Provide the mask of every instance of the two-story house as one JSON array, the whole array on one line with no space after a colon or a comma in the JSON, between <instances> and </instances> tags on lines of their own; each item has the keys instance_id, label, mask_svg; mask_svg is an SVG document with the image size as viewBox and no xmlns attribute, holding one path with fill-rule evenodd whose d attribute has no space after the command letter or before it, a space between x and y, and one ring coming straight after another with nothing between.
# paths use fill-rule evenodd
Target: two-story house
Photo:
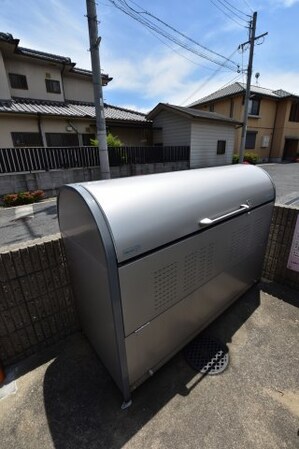
<instances>
[{"instance_id":1,"label":"two-story house","mask_svg":"<svg viewBox=\"0 0 299 449\"><path fill-rule=\"evenodd\" d=\"M69 146L90 145L90 138L94 138L96 127L92 75L91 71L78 68L70 58L21 47L18 40L8 33L0 33L0 148L46 146ZM151 144L151 122L147 120L144 114L115 106L105 104L105 113L107 129L122 140L125 145L141 145ZM113 79L103 72L101 76L104 87Z\"/></svg>"},{"instance_id":2,"label":"two-story house","mask_svg":"<svg viewBox=\"0 0 299 449\"><path fill-rule=\"evenodd\" d=\"M276 91L252 85L250 93L248 128L245 150L256 152L259 156L260 161L274 161L291 160L295 159L299 151L299 97L281 89ZM236 82L209 95L193 103L190 107L219 113L239 121L243 121L245 91L246 87L244 83ZM239 153L242 129L236 129L235 144L235 153Z\"/></svg>"}]
</instances>

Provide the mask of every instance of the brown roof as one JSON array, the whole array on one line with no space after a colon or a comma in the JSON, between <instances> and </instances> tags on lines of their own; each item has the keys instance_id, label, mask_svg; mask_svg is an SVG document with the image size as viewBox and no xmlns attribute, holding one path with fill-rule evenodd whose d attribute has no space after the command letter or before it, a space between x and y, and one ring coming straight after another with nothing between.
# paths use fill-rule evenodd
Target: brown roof
<instances>
[{"instance_id":1,"label":"brown roof","mask_svg":"<svg viewBox=\"0 0 299 449\"><path fill-rule=\"evenodd\" d=\"M163 110L167 110L167 111L182 115L188 118L193 119L199 119L210 120L218 122L224 122L233 125L241 125L242 123L226 116L217 113L204 111L202 110L196 109L189 107L185 107L173 105L165 103L159 103L153 110L148 113L147 118L152 120L157 114Z\"/></svg>"}]
</instances>

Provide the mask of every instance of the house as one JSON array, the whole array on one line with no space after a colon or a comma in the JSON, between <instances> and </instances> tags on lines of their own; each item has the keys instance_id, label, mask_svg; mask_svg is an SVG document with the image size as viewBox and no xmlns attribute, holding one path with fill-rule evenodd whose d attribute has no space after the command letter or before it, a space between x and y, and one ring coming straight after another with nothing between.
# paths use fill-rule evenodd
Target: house
<instances>
[{"instance_id":1,"label":"house","mask_svg":"<svg viewBox=\"0 0 299 449\"><path fill-rule=\"evenodd\" d=\"M90 138L94 138L96 129L93 87L91 71L78 68L70 58L21 47L18 39L7 33L0 33L0 148L31 146L78 146L90 144ZM145 114L111 105L105 104L106 128L120 138L125 145L135 145L142 146L151 143L151 122L146 119ZM113 79L103 72L101 76L104 87Z\"/></svg>"},{"instance_id":2,"label":"house","mask_svg":"<svg viewBox=\"0 0 299 449\"><path fill-rule=\"evenodd\" d=\"M147 116L153 123L153 141L154 145L174 146L190 146L190 168L213 166L231 164L232 160L234 146L235 130L236 126L241 126L241 123L231 118L215 113L186 107L182 107L163 103L159 103Z\"/></svg>"},{"instance_id":3,"label":"house","mask_svg":"<svg viewBox=\"0 0 299 449\"><path fill-rule=\"evenodd\" d=\"M248 126L245 148L248 151L253 151L257 153L261 161L270 161L279 162L283 160L290 160L294 159L299 151L299 96L290 93L282 89L274 90L264 88L252 85L250 91ZM244 102L246 85L236 81L235 83L219 90L191 104L190 107L201 110L219 113L238 121L243 121L244 107ZM238 154L241 140L241 129L236 129L236 135L234 152Z\"/></svg>"}]
</instances>

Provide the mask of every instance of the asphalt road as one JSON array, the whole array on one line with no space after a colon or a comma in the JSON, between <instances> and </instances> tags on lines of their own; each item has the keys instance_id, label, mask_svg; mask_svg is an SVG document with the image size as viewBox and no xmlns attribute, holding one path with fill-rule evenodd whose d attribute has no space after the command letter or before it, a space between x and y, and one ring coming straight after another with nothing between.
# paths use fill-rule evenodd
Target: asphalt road
<instances>
[{"instance_id":1,"label":"asphalt road","mask_svg":"<svg viewBox=\"0 0 299 449\"><path fill-rule=\"evenodd\" d=\"M0 210L0 247L9 246L17 243L35 239L58 233L59 229L57 217L56 198L39 203L27 206L22 206ZM299 207L299 163L293 163L291 164L262 164L261 167L268 172L273 180L276 187L276 203L281 204L285 204Z\"/></svg>"},{"instance_id":2,"label":"asphalt road","mask_svg":"<svg viewBox=\"0 0 299 449\"><path fill-rule=\"evenodd\" d=\"M14 207L0 210L0 247L9 246L18 243L39 238L59 232L59 229L57 217L56 198L53 198L42 202L30 205Z\"/></svg>"},{"instance_id":3,"label":"asphalt road","mask_svg":"<svg viewBox=\"0 0 299 449\"><path fill-rule=\"evenodd\" d=\"M288 164L261 164L260 167L267 171L271 177L276 187L276 203L280 204L284 204L294 206L299 206L299 163L292 163Z\"/></svg>"}]
</instances>

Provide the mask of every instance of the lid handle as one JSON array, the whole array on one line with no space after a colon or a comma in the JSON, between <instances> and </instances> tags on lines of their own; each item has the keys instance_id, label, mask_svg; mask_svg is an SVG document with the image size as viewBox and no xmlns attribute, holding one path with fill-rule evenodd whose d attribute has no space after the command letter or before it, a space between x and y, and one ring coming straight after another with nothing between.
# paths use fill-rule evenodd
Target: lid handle
<instances>
[{"instance_id":1,"label":"lid handle","mask_svg":"<svg viewBox=\"0 0 299 449\"><path fill-rule=\"evenodd\" d=\"M214 224L218 223L218 222L231 217L235 215L237 215L248 210L249 209L249 205L247 204L241 204L239 208L233 211L218 217L214 219L207 218L203 218L203 219L199 221L199 226L204 227L210 226Z\"/></svg>"}]
</instances>

